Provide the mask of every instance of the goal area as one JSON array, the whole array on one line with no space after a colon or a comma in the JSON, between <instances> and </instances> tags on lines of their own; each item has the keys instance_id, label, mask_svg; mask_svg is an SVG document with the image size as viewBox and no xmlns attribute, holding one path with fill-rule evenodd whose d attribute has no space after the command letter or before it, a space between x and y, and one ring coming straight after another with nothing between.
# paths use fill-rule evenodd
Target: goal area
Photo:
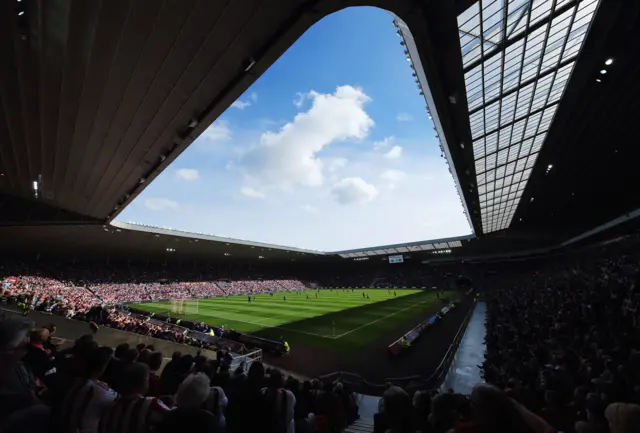
<instances>
[{"instance_id":1,"label":"goal area","mask_svg":"<svg viewBox=\"0 0 640 433\"><path fill-rule=\"evenodd\" d=\"M171 301L170 314L181 315L197 314L199 311L199 299L172 299Z\"/></svg>"}]
</instances>

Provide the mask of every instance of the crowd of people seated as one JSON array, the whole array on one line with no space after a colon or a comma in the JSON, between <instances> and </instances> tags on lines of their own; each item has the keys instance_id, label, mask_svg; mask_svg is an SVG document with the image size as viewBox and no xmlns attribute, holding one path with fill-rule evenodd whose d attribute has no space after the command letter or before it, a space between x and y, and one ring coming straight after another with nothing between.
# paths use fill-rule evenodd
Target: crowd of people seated
<instances>
[{"instance_id":1,"label":"crowd of people seated","mask_svg":"<svg viewBox=\"0 0 640 433\"><path fill-rule=\"evenodd\" d=\"M11 315L0 318L0 428L1 432L116 433L176 432L229 433L258 432L286 433L339 432L359 416L354 394L338 382L302 381L256 362L231 369L229 355L221 353L216 360L175 352L163 368L163 354L144 344L132 347L125 343L113 348L98 345L91 334L80 337L71 348L62 350L52 342L49 329L32 329L27 318Z\"/></svg>"},{"instance_id":2,"label":"crowd of people seated","mask_svg":"<svg viewBox=\"0 0 640 433\"><path fill-rule=\"evenodd\" d=\"M631 248L592 249L576 256L561 256L538 262L505 263L505 271L483 282L494 289L485 291L487 306L486 358L481 367L486 383L476 385L470 396L456 394L453 389L443 393L425 391L417 392L412 398L401 388L389 386L380 403L375 425L376 431L439 433L452 432L487 433L493 432L554 433L640 433L640 338L637 306L640 300L640 256L632 243ZM511 272L507 268L517 268L519 272Z\"/></svg>"},{"instance_id":3,"label":"crowd of people seated","mask_svg":"<svg viewBox=\"0 0 640 433\"><path fill-rule=\"evenodd\" d=\"M640 264L635 243L629 248L593 249L580 254L541 259L492 265L492 271L480 270L474 284L483 288L487 307L486 357L481 367L486 383L477 385L469 396L423 389L412 396L400 387L388 386L380 403L375 425L376 432L405 433L491 433L640 433L640 335L638 331ZM27 342L0 326L0 431L28 431L22 423L27 419L35 427L54 426L60 431L145 432L152 428L160 432L181 428L232 432L257 431L290 432L339 431L358 416L354 397L341 383L303 382L283 377L279 371L267 371L258 363L232 371L224 362L175 354L159 375L158 356L152 349L120 347L113 354L109 348L100 348L89 338L77 342L72 350L59 353L49 342L46 330L36 330ZM42 276L28 280L30 287L37 287L42 299L50 298L80 311L83 289ZM297 290L299 282L291 280L216 281L217 296L259 292L276 285L283 290ZM209 288L196 282L180 286L182 291L208 293ZM141 326L131 316L115 316L127 330ZM102 296L97 288L86 296ZM91 393L93 399L77 398Z\"/></svg>"},{"instance_id":4,"label":"crowd of people seated","mask_svg":"<svg viewBox=\"0 0 640 433\"><path fill-rule=\"evenodd\" d=\"M96 282L87 279L88 271L61 272L61 274L80 276L80 280L65 280L28 274L30 269L22 268L20 274L9 274L0 279L0 293L5 300L11 298L19 304L35 310L44 311L70 318L91 322L112 328L208 349L216 347L213 343L196 338L172 327L115 308L114 306L130 302L153 300L195 298L252 294L267 292L298 291L307 289L301 281L289 279L219 281L198 281L170 282L166 281L126 282ZM203 324L188 327L199 332L209 333L211 329ZM100 278L115 274L103 271Z\"/></svg>"}]
</instances>

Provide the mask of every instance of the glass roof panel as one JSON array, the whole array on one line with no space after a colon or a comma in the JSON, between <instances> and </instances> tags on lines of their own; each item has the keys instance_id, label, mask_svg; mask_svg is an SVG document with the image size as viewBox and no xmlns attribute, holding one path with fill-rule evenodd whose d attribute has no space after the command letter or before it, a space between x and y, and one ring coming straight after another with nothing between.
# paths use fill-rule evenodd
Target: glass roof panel
<instances>
[{"instance_id":1,"label":"glass roof panel","mask_svg":"<svg viewBox=\"0 0 640 433\"><path fill-rule=\"evenodd\" d=\"M559 102L571 76L575 63L600 0L582 0L576 4L570 0L478 0L458 17L458 22L474 156L483 230L485 233L507 228L510 224L552 122Z\"/></svg>"}]
</instances>

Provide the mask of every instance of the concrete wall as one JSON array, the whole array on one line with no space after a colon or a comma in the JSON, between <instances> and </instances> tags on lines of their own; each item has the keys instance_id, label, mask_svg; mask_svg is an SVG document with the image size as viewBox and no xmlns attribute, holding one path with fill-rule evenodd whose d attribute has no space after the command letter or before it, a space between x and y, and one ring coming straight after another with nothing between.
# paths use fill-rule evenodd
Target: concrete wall
<instances>
[{"instance_id":1,"label":"concrete wall","mask_svg":"<svg viewBox=\"0 0 640 433\"><path fill-rule=\"evenodd\" d=\"M118 344L127 343L134 348L138 344L153 345L157 351L162 352L165 357L170 357L175 351L179 351L183 354L190 354L194 356L200 350L203 355L211 359L216 359L216 354L212 351L149 337L138 334L105 327L101 327L99 331L95 334L94 339L98 344L108 346L115 348ZM74 341L84 335L92 333L88 323L64 318L62 317L41 312L29 312L28 319L34 322L36 327L41 327L50 324L54 324L57 329L55 336L62 339ZM14 312L19 311L11 306L6 306L2 309Z\"/></svg>"}]
</instances>

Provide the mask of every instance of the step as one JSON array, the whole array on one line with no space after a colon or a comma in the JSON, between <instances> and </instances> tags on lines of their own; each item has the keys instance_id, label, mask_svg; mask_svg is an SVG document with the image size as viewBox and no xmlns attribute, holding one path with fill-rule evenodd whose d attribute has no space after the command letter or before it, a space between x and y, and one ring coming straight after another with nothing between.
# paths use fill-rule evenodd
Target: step
<instances>
[{"instance_id":1,"label":"step","mask_svg":"<svg viewBox=\"0 0 640 433\"><path fill-rule=\"evenodd\" d=\"M364 419L362 418L355 421L344 430L345 433L369 433L373 432L374 428L374 424L373 419Z\"/></svg>"}]
</instances>

